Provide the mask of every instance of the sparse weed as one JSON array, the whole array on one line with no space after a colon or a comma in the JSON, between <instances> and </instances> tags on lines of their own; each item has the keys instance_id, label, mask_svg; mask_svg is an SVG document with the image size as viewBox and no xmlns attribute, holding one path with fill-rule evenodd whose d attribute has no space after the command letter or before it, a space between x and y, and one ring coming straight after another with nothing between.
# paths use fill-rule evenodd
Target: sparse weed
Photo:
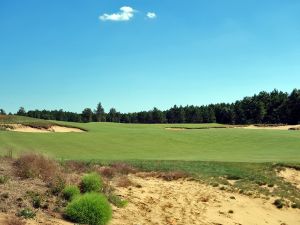
<instances>
[{"instance_id":1,"label":"sparse weed","mask_svg":"<svg viewBox=\"0 0 300 225\"><path fill-rule=\"evenodd\" d=\"M59 166L57 162L42 155L33 153L27 153L29 154L24 154L22 155L16 160L15 165L17 170L16 171L19 176L23 178L34 178L38 177L46 181L54 177L58 174L59 170Z\"/></svg>"},{"instance_id":2,"label":"sparse weed","mask_svg":"<svg viewBox=\"0 0 300 225\"><path fill-rule=\"evenodd\" d=\"M128 203L128 201L124 200L123 200L118 196L114 194L110 194L109 196L108 194L108 201L114 205L119 208L121 208L125 207Z\"/></svg>"}]
</instances>

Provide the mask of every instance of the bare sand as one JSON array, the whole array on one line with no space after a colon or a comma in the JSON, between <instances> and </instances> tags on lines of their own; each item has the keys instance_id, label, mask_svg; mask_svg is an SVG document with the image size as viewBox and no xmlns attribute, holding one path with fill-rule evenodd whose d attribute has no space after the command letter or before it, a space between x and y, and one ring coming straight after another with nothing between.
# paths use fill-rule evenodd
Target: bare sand
<instances>
[{"instance_id":1,"label":"bare sand","mask_svg":"<svg viewBox=\"0 0 300 225\"><path fill-rule=\"evenodd\" d=\"M78 128L74 128L61 126L51 126L50 128L46 129L32 128L34 127L27 126L20 124L10 124L8 125L13 128L8 129L8 130L16 132L22 132L37 133L41 133L58 132L63 132L61 133L68 132L84 132L84 131Z\"/></svg>"},{"instance_id":2,"label":"bare sand","mask_svg":"<svg viewBox=\"0 0 300 225\"><path fill-rule=\"evenodd\" d=\"M289 182L294 185L298 188L300 189L300 171L295 169L289 168L285 168L285 169L280 171L278 174L278 176L282 177L284 179L288 182Z\"/></svg>"},{"instance_id":3,"label":"bare sand","mask_svg":"<svg viewBox=\"0 0 300 225\"><path fill-rule=\"evenodd\" d=\"M243 126L239 127L236 128L252 129L258 129L275 130L286 130L298 128L300 129L300 125L288 125L272 126L260 126L251 125L247 126Z\"/></svg>"},{"instance_id":4,"label":"bare sand","mask_svg":"<svg viewBox=\"0 0 300 225\"><path fill-rule=\"evenodd\" d=\"M187 225L234 224L257 225L267 224L274 225L278 224L295 225L300 224L300 210L291 208L277 209L272 203L273 200L266 200L259 198L253 198L235 193L231 193L194 181L188 181L184 180L178 181L165 181L155 178L141 178L130 175L130 179L135 183L140 184L141 188L132 187L130 188L117 188L117 193L129 202L125 209L114 208L113 219L109 225Z\"/></svg>"}]
</instances>

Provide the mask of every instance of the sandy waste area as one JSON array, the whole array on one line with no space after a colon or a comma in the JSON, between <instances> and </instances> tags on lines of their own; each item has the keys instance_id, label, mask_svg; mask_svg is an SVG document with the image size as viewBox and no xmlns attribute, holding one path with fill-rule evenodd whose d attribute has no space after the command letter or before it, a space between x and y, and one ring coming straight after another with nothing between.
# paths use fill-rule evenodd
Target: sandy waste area
<instances>
[{"instance_id":1,"label":"sandy waste area","mask_svg":"<svg viewBox=\"0 0 300 225\"><path fill-rule=\"evenodd\" d=\"M224 191L218 189L199 182L186 180L166 181L158 178L148 177L142 177L138 175L129 175L130 180L137 185L125 188L116 187L116 193L128 201L128 205L123 208L113 207L113 217L109 225L222 225L261 225L265 224L274 225L296 225L300 224L300 210L289 208L278 209L272 204L274 199L267 200L260 198L255 198L235 193ZM31 225L45 224L48 225L63 225L74 224L62 220L56 219L44 214L40 213L35 220L27 220L26 224ZM6 225L6 219L8 215L2 213L0 216L0 224ZM299 173L294 180L299 186ZM292 173L288 170L281 174L285 176Z\"/></svg>"}]
</instances>

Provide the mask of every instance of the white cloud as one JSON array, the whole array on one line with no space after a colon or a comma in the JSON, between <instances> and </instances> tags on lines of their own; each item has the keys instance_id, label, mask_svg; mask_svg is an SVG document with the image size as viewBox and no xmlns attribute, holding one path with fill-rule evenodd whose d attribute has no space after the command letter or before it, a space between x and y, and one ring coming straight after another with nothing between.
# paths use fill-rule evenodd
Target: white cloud
<instances>
[{"instance_id":1,"label":"white cloud","mask_svg":"<svg viewBox=\"0 0 300 225\"><path fill-rule=\"evenodd\" d=\"M120 8L120 12L111 14L106 14L106 13L100 16L99 19L103 21L128 21L133 18L134 14L137 11L132 8L128 6L124 6Z\"/></svg>"},{"instance_id":2,"label":"white cloud","mask_svg":"<svg viewBox=\"0 0 300 225\"><path fill-rule=\"evenodd\" d=\"M148 18L151 19L155 19L157 17L156 13L152 12L148 12L147 15Z\"/></svg>"}]
</instances>

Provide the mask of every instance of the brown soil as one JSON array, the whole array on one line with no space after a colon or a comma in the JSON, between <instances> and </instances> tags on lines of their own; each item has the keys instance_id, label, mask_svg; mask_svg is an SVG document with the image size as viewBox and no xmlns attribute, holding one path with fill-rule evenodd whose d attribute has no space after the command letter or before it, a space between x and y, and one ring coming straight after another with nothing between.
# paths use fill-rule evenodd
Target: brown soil
<instances>
[{"instance_id":1,"label":"brown soil","mask_svg":"<svg viewBox=\"0 0 300 225\"><path fill-rule=\"evenodd\" d=\"M84 132L84 131L78 128L65 127L61 126L51 126L50 128L46 129L33 128L33 127L23 125L19 124L9 124L10 128L7 130L18 132L23 132L40 133L58 132Z\"/></svg>"}]
</instances>

